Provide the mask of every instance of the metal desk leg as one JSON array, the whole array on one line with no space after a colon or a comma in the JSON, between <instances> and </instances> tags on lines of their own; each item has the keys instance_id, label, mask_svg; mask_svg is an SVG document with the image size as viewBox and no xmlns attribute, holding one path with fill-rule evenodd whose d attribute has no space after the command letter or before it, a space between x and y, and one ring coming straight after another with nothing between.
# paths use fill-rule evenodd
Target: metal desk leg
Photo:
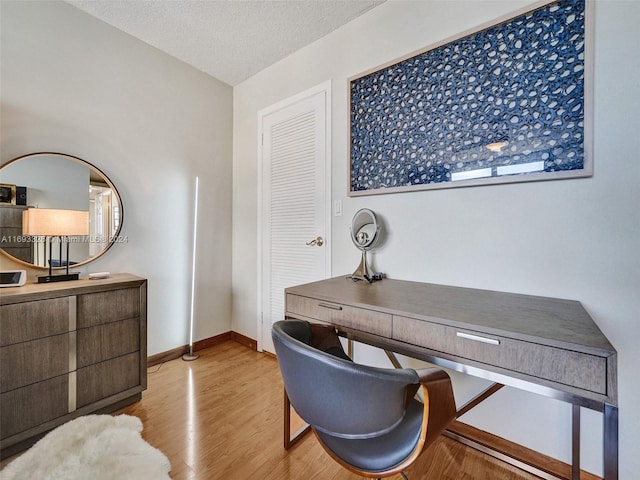
<instances>
[{"instance_id":1,"label":"metal desk leg","mask_svg":"<svg viewBox=\"0 0 640 480\"><path fill-rule=\"evenodd\" d=\"M571 480L580 480L580 409L580 405L572 404L572 457Z\"/></svg>"},{"instance_id":2,"label":"metal desk leg","mask_svg":"<svg viewBox=\"0 0 640 480\"><path fill-rule=\"evenodd\" d=\"M604 406L604 462L604 480L618 480L618 407L606 403Z\"/></svg>"}]
</instances>

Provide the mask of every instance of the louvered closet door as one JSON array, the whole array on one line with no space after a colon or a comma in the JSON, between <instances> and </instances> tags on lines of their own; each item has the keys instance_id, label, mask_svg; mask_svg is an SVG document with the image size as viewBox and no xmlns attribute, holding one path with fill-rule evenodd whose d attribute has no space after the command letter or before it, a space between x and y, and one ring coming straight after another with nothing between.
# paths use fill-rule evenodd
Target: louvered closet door
<instances>
[{"instance_id":1,"label":"louvered closet door","mask_svg":"<svg viewBox=\"0 0 640 480\"><path fill-rule=\"evenodd\" d=\"M327 160L326 133L326 104L327 92L324 90L284 106L262 117L262 256L262 349L274 352L270 334L272 323L284 317L284 289L291 286L326 278L328 273L327 222L326 164Z\"/></svg>"}]
</instances>

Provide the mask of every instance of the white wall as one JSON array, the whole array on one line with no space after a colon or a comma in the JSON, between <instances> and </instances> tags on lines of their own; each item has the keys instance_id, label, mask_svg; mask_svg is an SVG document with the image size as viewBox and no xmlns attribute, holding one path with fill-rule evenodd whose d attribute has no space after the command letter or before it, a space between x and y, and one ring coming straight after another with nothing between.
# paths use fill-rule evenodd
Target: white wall
<instances>
[{"instance_id":1,"label":"white wall","mask_svg":"<svg viewBox=\"0 0 640 480\"><path fill-rule=\"evenodd\" d=\"M332 200L343 200L343 217L333 217L331 245L333 276L352 272L359 258L348 237L348 225L355 210L367 206L383 217L390 231L386 246L374 256L375 267L395 278L580 300L618 352L620 416L620 479L633 480L640 469L640 459L636 453L640 438L640 395L638 341L640 334L638 299L640 295L640 224L639 101L635 79L640 78L640 64L637 53L640 6L638 2L598 1L596 5L595 76L595 172L592 178L347 198L348 137L347 132L347 78L517 9L528 2L451 1L447 2L389 1L322 39L265 70L234 88L234 110L233 329L256 339L256 259L257 111L329 79L333 82ZM464 417L464 421L568 462L570 458L570 408L564 403L506 388ZM583 468L601 475L601 415L583 409ZM455 376L456 391L468 396L478 384ZM368 351L371 361L383 361Z\"/></svg>"},{"instance_id":2,"label":"white wall","mask_svg":"<svg viewBox=\"0 0 640 480\"><path fill-rule=\"evenodd\" d=\"M90 172L88 168L79 163L74 162L67 159L53 156L39 156L24 160L16 161L5 167L0 172L0 182L27 187L27 205L40 208L52 208L89 211L89 190ZM69 260L77 262L83 261L89 257L89 242L72 242L69 246ZM48 267L45 242L34 243L34 263L44 267ZM57 239L53 239L53 251L57 252L59 243Z\"/></svg>"},{"instance_id":3,"label":"white wall","mask_svg":"<svg viewBox=\"0 0 640 480\"><path fill-rule=\"evenodd\" d=\"M4 167L0 173L0 180L4 183L8 183L27 187L27 193L28 205L40 208L51 208L81 210L89 210L89 169L81 164L73 162L63 158L52 156L41 156L15 162L8 166Z\"/></svg>"},{"instance_id":4,"label":"white wall","mask_svg":"<svg viewBox=\"0 0 640 480\"><path fill-rule=\"evenodd\" d=\"M1 162L35 151L56 151L80 157L102 170L118 188L123 200L123 235L128 242L115 245L101 258L80 270L85 274L91 271L127 272L148 278L148 351L150 356L188 343L188 330L193 203L192 192L195 175L199 175L201 188L195 340L230 331L231 232L232 88L90 16L63 2L19 2L1 1L1 9ZM3 255L1 268L12 267Z\"/></svg>"}]
</instances>

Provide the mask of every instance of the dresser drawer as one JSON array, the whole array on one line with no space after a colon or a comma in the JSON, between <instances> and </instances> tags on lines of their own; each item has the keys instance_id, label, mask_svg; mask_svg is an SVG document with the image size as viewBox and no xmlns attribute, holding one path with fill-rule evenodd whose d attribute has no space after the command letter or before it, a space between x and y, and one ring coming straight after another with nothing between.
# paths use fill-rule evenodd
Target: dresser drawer
<instances>
[{"instance_id":1,"label":"dresser drawer","mask_svg":"<svg viewBox=\"0 0 640 480\"><path fill-rule=\"evenodd\" d=\"M299 316L313 320L317 320L337 325L364 331L374 334L388 337L391 336L392 315L370 310L349 306L291 294L286 294L286 307L287 313L295 316Z\"/></svg>"},{"instance_id":2,"label":"dresser drawer","mask_svg":"<svg viewBox=\"0 0 640 480\"><path fill-rule=\"evenodd\" d=\"M0 248L4 249L11 248L31 248L31 237L22 235L22 226L14 227L4 227L0 226Z\"/></svg>"},{"instance_id":3,"label":"dresser drawer","mask_svg":"<svg viewBox=\"0 0 640 480\"><path fill-rule=\"evenodd\" d=\"M4 305L0 306L0 345L4 346L63 333L69 331L69 296L51 299Z\"/></svg>"},{"instance_id":4,"label":"dresser drawer","mask_svg":"<svg viewBox=\"0 0 640 480\"><path fill-rule=\"evenodd\" d=\"M82 328L138 317L140 313L140 290L137 288L128 288L81 295L77 296L77 327Z\"/></svg>"},{"instance_id":5,"label":"dresser drawer","mask_svg":"<svg viewBox=\"0 0 640 480\"><path fill-rule=\"evenodd\" d=\"M0 392L5 392L70 372L69 371L69 333L12 345L0 348L0 362L1 366L0 379Z\"/></svg>"},{"instance_id":6,"label":"dresser drawer","mask_svg":"<svg viewBox=\"0 0 640 480\"><path fill-rule=\"evenodd\" d=\"M26 210L26 207L0 206L0 224L6 226L21 227L22 223L22 215L24 210Z\"/></svg>"},{"instance_id":7,"label":"dresser drawer","mask_svg":"<svg viewBox=\"0 0 640 480\"><path fill-rule=\"evenodd\" d=\"M57 377L8 392L0 395L0 403L2 407L0 411L0 429L3 439L13 435L67 414L69 410L68 393L68 374Z\"/></svg>"},{"instance_id":8,"label":"dresser drawer","mask_svg":"<svg viewBox=\"0 0 640 480\"><path fill-rule=\"evenodd\" d=\"M458 329L440 324L399 316L393 316L393 339L420 346L433 350L495 366L570 386L606 395L607 391L606 378L606 358L574 351L462 329Z\"/></svg>"},{"instance_id":9,"label":"dresser drawer","mask_svg":"<svg viewBox=\"0 0 640 480\"><path fill-rule=\"evenodd\" d=\"M140 343L139 339L140 329L139 318L134 318L117 322L113 322L88 328L79 329L77 333L77 369L140 350Z\"/></svg>"},{"instance_id":10,"label":"dresser drawer","mask_svg":"<svg viewBox=\"0 0 640 480\"><path fill-rule=\"evenodd\" d=\"M139 386L142 392L140 373L140 354L136 352L83 368L77 369L77 408L87 405L132 388Z\"/></svg>"}]
</instances>

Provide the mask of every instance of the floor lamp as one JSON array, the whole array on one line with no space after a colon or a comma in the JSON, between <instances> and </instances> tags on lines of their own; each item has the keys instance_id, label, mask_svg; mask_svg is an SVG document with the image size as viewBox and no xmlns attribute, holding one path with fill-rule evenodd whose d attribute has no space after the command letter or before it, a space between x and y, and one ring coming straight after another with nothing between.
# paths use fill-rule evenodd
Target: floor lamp
<instances>
[{"instance_id":1,"label":"floor lamp","mask_svg":"<svg viewBox=\"0 0 640 480\"><path fill-rule=\"evenodd\" d=\"M190 310L189 351L182 356L183 360L190 361L197 359L200 355L193 352L193 340L194 318L195 285L196 252L197 240L198 208L199 176L196 176L195 181L194 210L193 236L192 255L191 287Z\"/></svg>"}]
</instances>

